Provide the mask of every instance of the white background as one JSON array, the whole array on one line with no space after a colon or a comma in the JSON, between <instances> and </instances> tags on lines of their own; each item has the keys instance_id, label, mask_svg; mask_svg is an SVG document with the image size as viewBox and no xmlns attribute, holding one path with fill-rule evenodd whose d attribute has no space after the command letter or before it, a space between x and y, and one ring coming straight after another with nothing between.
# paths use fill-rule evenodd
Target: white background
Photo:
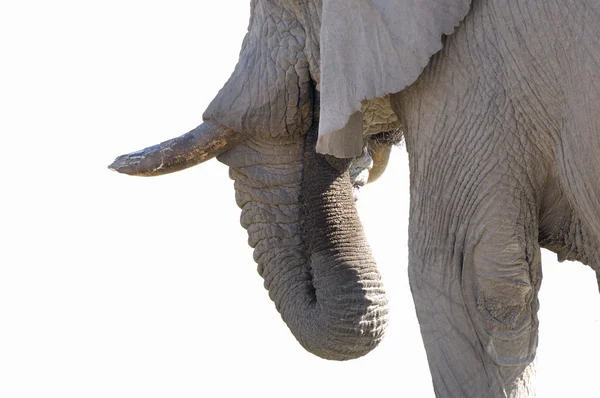
<instances>
[{"instance_id":1,"label":"white background","mask_svg":"<svg viewBox=\"0 0 600 398\"><path fill-rule=\"evenodd\" d=\"M110 1L57 1L7 1L0 9L0 131L2 136L0 274L0 397L294 397L433 396L429 375L406 278L406 241L408 201L407 158L404 148L395 150L388 172L376 183L363 190L359 210L386 283L392 308L392 321L385 341L367 357L343 363L325 361L308 354L297 344L269 300L247 245L226 167L215 160L183 172L156 178L134 178L109 172L106 167L117 155L152 145L188 131L201 121L201 114L233 69L248 21L249 1ZM597 397L597 362L600 355L599 299L594 273L579 263L556 264L554 255L544 251L544 281L540 295L540 343L538 353L538 397Z\"/></svg>"}]
</instances>

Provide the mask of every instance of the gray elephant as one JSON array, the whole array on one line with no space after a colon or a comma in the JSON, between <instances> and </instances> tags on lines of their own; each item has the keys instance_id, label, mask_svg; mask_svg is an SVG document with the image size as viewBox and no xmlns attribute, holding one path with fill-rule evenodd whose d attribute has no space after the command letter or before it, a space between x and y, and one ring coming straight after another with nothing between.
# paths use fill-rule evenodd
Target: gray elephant
<instances>
[{"instance_id":1,"label":"gray elephant","mask_svg":"<svg viewBox=\"0 0 600 398\"><path fill-rule=\"evenodd\" d=\"M117 158L110 168L126 174L150 176L181 170L216 156L228 166L258 269L280 314L302 346L322 358L344 360L359 357L373 349L384 335L388 312L383 286L354 207L354 191L383 172L390 148L403 135L410 160L409 278L436 394L442 397L501 397L532 396L533 361L538 341L537 296L541 281L540 246L556 252L560 260L579 260L599 272L600 224L600 83L600 0L566 1L512 0L347 0L252 0L250 24L235 71L204 113L204 124L181 137Z\"/></svg>"}]
</instances>

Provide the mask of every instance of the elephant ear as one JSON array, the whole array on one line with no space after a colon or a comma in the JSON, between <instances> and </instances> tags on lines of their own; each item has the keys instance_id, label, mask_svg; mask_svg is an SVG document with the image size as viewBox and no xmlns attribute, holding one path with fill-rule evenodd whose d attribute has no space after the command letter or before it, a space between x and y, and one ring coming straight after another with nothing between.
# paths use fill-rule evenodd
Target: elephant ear
<instances>
[{"instance_id":1,"label":"elephant ear","mask_svg":"<svg viewBox=\"0 0 600 398\"><path fill-rule=\"evenodd\" d=\"M370 100L400 91L417 79L433 54L442 49L441 36L450 34L467 13L470 5L470 0L323 0L321 35L321 73L320 86L321 96L320 115L321 119L317 151L339 157L352 157L361 154L363 143L363 110L369 107Z\"/></svg>"}]
</instances>

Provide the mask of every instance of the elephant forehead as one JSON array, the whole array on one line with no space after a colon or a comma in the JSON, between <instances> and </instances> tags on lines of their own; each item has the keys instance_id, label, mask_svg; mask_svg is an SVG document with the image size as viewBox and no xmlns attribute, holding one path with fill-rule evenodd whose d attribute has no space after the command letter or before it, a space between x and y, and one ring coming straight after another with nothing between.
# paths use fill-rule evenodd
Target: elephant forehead
<instances>
[{"instance_id":1,"label":"elephant forehead","mask_svg":"<svg viewBox=\"0 0 600 398\"><path fill-rule=\"evenodd\" d=\"M305 30L297 18L276 1L257 1L252 2L252 11L249 30L244 40L238 63L231 77L212 102L203 115L204 119L214 119L221 124L238 131L258 137L298 136L306 131L312 120L312 84L305 52Z\"/></svg>"}]
</instances>

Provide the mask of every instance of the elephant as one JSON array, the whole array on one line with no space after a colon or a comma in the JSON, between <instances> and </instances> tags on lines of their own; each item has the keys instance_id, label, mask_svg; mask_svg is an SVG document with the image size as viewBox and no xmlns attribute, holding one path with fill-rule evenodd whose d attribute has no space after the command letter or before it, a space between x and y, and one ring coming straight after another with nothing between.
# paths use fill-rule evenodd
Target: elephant
<instances>
[{"instance_id":1,"label":"elephant","mask_svg":"<svg viewBox=\"0 0 600 398\"><path fill-rule=\"evenodd\" d=\"M556 252L559 260L580 261L600 273L600 120L595 116L600 106L600 1L476 0L251 0L251 19L235 70L203 114L203 124L182 136L117 158L109 167L124 174L153 177L190 167L215 157L230 168L245 230L266 289L288 327L305 349L325 359L348 360L368 354L384 337L389 312L383 284L355 209L356 192L383 173L391 147L403 139L409 156L410 197L408 274L436 397L533 397L534 361L538 339L538 293L542 279L540 247Z\"/></svg>"}]
</instances>

